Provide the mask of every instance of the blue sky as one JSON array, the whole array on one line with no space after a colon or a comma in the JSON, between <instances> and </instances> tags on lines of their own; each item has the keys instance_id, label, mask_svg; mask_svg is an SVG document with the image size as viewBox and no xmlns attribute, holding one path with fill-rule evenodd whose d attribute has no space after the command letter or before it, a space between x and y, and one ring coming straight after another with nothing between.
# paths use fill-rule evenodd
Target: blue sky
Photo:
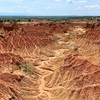
<instances>
[{"instance_id":1,"label":"blue sky","mask_svg":"<svg viewBox=\"0 0 100 100\"><path fill-rule=\"evenodd\" d=\"M0 15L28 15L26 16L31 15L42 15L46 16L47 14L47 16L58 15L56 16L61 15L59 16L66 15L82 15L80 16L87 15L100 15L100 0L0 0Z\"/></svg>"}]
</instances>

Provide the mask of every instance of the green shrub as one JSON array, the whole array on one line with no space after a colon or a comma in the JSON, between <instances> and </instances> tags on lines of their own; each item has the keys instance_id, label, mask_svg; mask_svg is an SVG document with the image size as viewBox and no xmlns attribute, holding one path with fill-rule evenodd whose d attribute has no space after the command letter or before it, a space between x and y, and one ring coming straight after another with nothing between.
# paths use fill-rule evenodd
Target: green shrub
<instances>
[{"instance_id":1,"label":"green shrub","mask_svg":"<svg viewBox=\"0 0 100 100\"><path fill-rule=\"evenodd\" d=\"M53 35L52 40L56 41L60 39L59 37L54 36Z\"/></svg>"},{"instance_id":2,"label":"green shrub","mask_svg":"<svg viewBox=\"0 0 100 100\"><path fill-rule=\"evenodd\" d=\"M22 69L24 73L25 71L25 74L31 75L36 73L36 69L31 67L33 66L32 65L28 63L24 62L26 63L24 63L20 65L19 65Z\"/></svg>"}]
</instances>

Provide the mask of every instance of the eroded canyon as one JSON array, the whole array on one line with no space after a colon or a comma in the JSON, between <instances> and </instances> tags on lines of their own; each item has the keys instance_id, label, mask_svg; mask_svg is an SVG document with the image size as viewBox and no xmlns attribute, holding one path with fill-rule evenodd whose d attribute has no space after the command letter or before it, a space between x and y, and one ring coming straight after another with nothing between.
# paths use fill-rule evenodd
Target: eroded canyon
<instances>
[{"instance_id":1,"label":"eroded canyon","mask_svg":"<svg viewBox=\"0 0 100 100\"><path fill-rule=\"evenodd\" d=\"M89 23L83 22L79 23L69 22L57 22L45 21L47 22L19 23L6 23L0 24L0 100L100 100L100 23Z\"/></svg>"}]
</instances>

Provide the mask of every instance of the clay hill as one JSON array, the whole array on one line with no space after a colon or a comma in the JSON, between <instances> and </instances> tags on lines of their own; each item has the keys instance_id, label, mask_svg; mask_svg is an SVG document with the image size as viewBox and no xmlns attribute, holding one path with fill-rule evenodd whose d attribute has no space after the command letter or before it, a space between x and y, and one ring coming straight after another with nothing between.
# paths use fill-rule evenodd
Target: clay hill
<instances>
[{"instance_id":1,"label":"clay hill","mask_svg":"<svg viewBox=\"0 0 100 100\"><path fill-rule=\"evenodd\" d=\"M92 23L91 21L90 23L84 22L58 22L44 21L46 22L39 21L41 22L15 23L16 22L10 23L0 23L0 100L100 100L100 23L98 22Z\"/></svg>"}]
</instances>

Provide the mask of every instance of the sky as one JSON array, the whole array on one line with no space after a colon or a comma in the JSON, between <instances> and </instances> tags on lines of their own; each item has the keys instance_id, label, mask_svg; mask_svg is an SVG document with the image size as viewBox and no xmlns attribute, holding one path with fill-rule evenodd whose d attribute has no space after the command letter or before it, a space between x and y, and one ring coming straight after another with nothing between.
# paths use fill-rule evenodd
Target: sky
<instances>
[{"instance_id":1,"label":"sky","mask_svg":"<svg viewBox=\"0 0 100 100\"><path fill-rule=\"evenodd\" d=\"M35 16L75 16L73 15L78 16L100 16L100 0L0 0L0 15L18 15Z\"/></svg>"}]
</instances>

